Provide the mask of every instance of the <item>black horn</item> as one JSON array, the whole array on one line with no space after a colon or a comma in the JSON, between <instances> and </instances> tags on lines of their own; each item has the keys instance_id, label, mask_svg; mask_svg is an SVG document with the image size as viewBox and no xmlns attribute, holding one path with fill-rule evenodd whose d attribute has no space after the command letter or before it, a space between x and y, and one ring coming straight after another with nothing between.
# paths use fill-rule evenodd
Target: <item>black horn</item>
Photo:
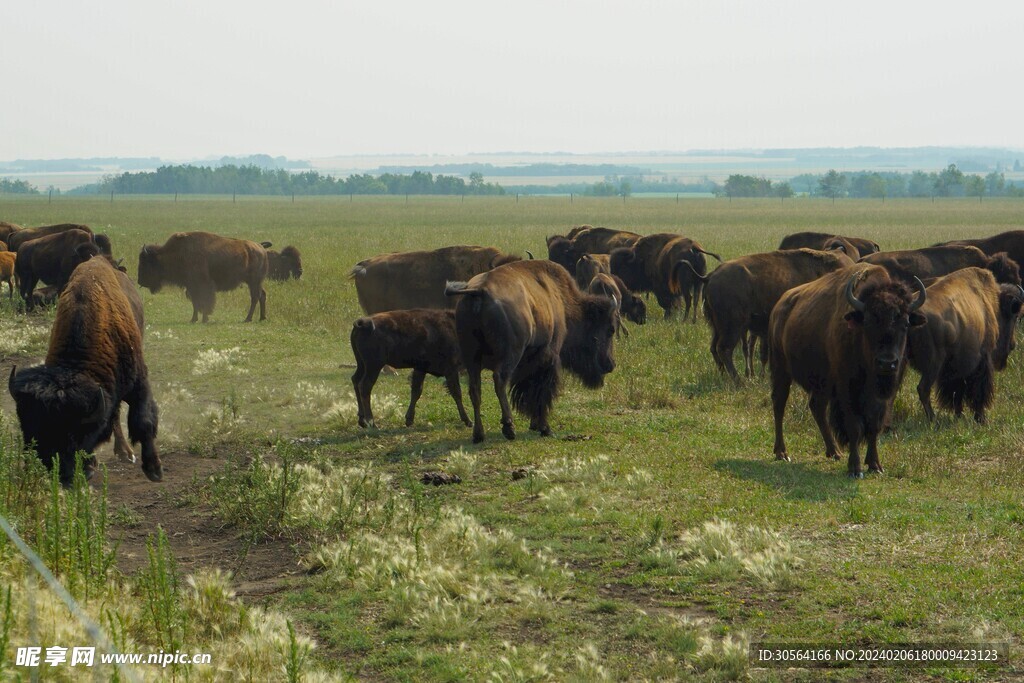
<instances>
[{"instance_id":1,"label":"black horn","mask_svg":"<svg viewBox=\"0 0 1024 683\"><path fill-rule=\"evenodd\" d=\"M846 298L851 307L855 310L861 312L865 311L866 305L856 297L853 292L854 286L860 274L858 273L852 276L848 282L845 292Z\"/></svg>"},{"instance_id":2,"label":"black horn","mask_svg":"<svg viewBox=\"0 0 1024 683\"><path fill-rule=\"evenodd\" d=\"M917 310L923 306L926 300L927 295L925 286L919 278L915 276L914 279L916 288L918 292L918 297L911 305L909 310L912 312Z\"/></svg>"}]
</instances>

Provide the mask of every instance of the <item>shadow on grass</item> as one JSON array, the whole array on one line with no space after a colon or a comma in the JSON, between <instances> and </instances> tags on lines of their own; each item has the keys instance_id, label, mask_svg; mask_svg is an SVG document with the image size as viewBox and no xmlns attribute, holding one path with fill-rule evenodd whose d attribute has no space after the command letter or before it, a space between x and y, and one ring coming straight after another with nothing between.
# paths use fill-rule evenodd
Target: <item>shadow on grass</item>
<instances>
[{"instance_id":1,"label":"shadow on grass","mask_svg":"<svg viewBox=\"0 0 1024 683\"><path fill-rule=\"evenodd\" d=\"M728 473L739 478L758 482L776 489L783 493L789 499L819 502L850 499L856 496L858 488L857 482L847 477L845 471L838 468L833 472L824 472L800 463L773 461L757 461L737 459L727 459L714 462L715 470Z\"/></svg>"}]
</instances>

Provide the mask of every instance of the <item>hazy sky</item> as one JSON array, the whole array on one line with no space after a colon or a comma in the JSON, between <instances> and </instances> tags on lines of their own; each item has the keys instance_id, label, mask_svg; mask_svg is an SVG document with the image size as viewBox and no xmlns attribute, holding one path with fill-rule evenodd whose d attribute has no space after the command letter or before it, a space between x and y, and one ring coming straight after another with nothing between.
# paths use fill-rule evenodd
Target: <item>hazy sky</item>
<instances>
[{"instance_id":1,"label":"hazy sky","mask_svg":"<svg viewBox=\"0 0 1024 683\"><path fill-rule=\"evenodd\" d=\"M1024 148L1024 3L1019 0L963 2L769 0L645 2L470 1L390 2L219 0L187 1L112 0L35 3L6 0L0 3L0 160L92 156L159 156L167 159L258 153L304 158L351 154L664 150L828 146L992 145Z\"/></svg>"}]
</instances>

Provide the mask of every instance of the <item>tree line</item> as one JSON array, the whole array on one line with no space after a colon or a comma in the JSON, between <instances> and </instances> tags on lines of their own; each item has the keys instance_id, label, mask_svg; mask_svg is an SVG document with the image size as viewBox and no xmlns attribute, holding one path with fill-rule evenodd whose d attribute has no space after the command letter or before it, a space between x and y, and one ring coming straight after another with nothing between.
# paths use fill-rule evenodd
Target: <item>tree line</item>
<instances>
[{"instance_id":1,"label":"tree line","mask_svg":"<svg viewBox=\"0 0 1024 683\"><path fill-rule=\"evenodd\" d=\"M0 178L0 194L39 194L39 190L34 186L24 180L14 180L6 178Z\"/></svg>"},{"instance_id":2,"label":"tree line","mask_svg":"<svg viewBox=\"0 0 1024 683\"><path fill-rule=\"evenodd\" d=\"M481 173L471 173L468 183L464 178L417 171L408 175L387 173L377 176L367 174L351 175L345 180L311 170L295 173L282 169L267 169L254 165L229 165L215 167L187 165L163 166L151 172L128 172L106 177L100 182L73 189L67 194L176 194L309 195L382 195L386 194L485 195L504 194L504 189L494 183L485 183Z\"/></svg>"}]
</instances>

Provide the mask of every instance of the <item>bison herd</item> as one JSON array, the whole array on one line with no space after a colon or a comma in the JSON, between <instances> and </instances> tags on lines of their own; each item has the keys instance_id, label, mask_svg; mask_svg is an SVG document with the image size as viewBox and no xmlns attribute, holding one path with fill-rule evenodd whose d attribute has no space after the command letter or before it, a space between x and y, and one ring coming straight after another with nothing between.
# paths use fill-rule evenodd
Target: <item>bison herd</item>
<instances>
[{"instance_id":1,"label":"bison herd","mask_svg":"<svg viewBox=\"0 0 1024 683\"><path fill-rule=\"evenodd\" d=\"M746 377L761 371L770 368L776 459L788 460L782 422L793 381L805 389L829 458L839 459L841 445L849 447L848 474L862 477L861 443L867 470L882 472L876 439L891 424L893 400L908 366L921 374L917 390L927 419L935 418L930 396L936 386L939 405L960 415L966 406L980 424L994 397L994 373L1006 367L1024 297L1018 263L1024 256L1024 231L887 253L869 239L803 231L785 237L777 250L724 261L691 238L669 232L648 235L583 225L547 240L548 260L505 253L493 247L464 246L372 256L356 264L351 273L364 316L354 322L350 337L357 368L353 378L360 427L375 426L370 393L385 366L412 369L412 390L405 425L412 425L426 374L444 378L463 422L473 427L473 442L486 438L481 413L482 371L490 370L501 411L501 431L508 440L516 438L513 410L530 419L529 429L550 436L549 414L561 388L563 368L593 389L615 368L614 340L626 331L622 320L644 325L648 314L643 295L652 294L667 318L677 310L695 323L699 306L711 329L711 358L736 383L742 382L733 360L737 345L742 349ZM106 236L76 223L30 228L0 222L0 278L19 291L27 310L57 298L56 315L44 364L12 372L9 381L24 438L49 468L56 464L63 484L72 481L76 451L86 451L85 474L93 469L92 450L113 436L117 456L134 462L134 450L120 430L120 403L128 404L128 437L141 447L143 473L154 481L163 473L155 442L159 418L142 353L142 301ZM182 288L193 306L192 322L208 322L217 293L246 285L251 299L245 322L251 321L257 305L266 319L265 278L302 277L299 250L201 232L173 233L163 245L144 245L139 253L138 284L156 293L167 284ZM467 373L472 421L462 403L459 372ZM707 256L721 263L709 274Z\"/></svg>"}]
</instances>

